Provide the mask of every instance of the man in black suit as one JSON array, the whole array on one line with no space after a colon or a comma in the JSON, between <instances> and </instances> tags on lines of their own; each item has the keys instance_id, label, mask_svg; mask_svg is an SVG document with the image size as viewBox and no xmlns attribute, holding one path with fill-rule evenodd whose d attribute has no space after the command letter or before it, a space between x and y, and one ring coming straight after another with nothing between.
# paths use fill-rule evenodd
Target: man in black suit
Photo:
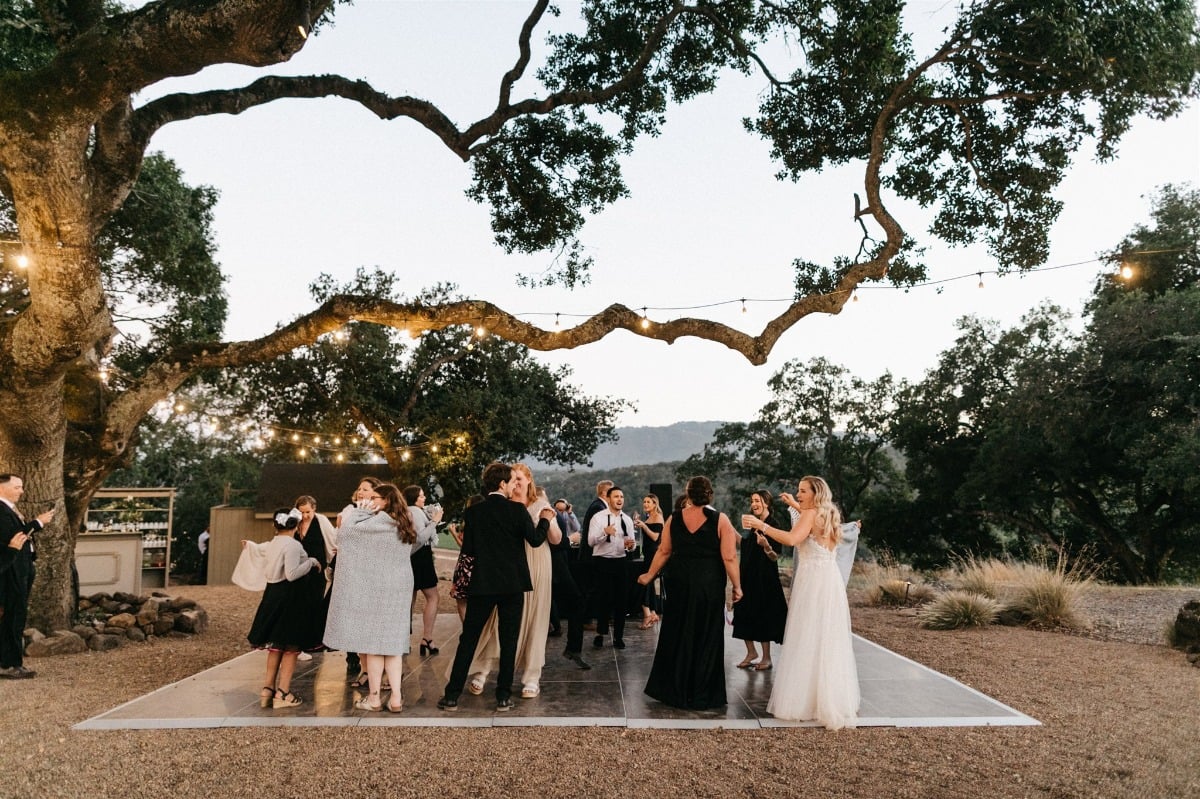
<instances>
[{"instance_id":1,"label":"man in black suit","mask_svg":"<svg viewBox=\"0 0 1200 799\"><path fill-rule=\"evenodd\" d=\"M54 515L54 510L45 511L30 522L25 522L15 506L24 493L22 477L9 473L1 473L0 478L0 679L23 679L35 677L35 672L23 667L24 640L23 633L27 616L27 604L34 578L34 553L32 535L50 522Z\"/></svg>"},{"instance_id":2,"label":"man in black suit","mask_svg":"<svg viewBox=\"0 0 1200 799\"><path fill-rule=\"evenodd\" d=\"M444 710L456 710L482 630L493 609L497 612L500 655L496 692L496 711L503 712L513 708L511 693L515 669L516 652L525 593L533 588L523 545L526 541L534 547L544 544L554 510L548 507L541 511L538 525L534 527L524 504L508 499L507 488L513 472L507 464L493 462L484 469L482 480L486 499L465 509L462 554L474 556L474 567L467 591L467 606L461 635L449 679L438 707Z\"/></svg>"}]
</instances>

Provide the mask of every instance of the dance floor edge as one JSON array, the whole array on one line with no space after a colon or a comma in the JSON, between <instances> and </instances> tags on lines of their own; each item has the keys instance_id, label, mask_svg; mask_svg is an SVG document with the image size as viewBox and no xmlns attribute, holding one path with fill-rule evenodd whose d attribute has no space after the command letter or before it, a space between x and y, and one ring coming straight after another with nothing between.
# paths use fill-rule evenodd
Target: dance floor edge
<instances>
[{"instance_id":1,"label":"dance floor edge","mask_svg":"<svg viewBox=\"0 0 1200 799\"><path fill-rule=\"evenodd\" d=\"M360 711L352 705L362 694L346 684L343 653L323 653L298 664L291 688L305 700L303 705L287 710L259 709L257 695L263 676L265 653L252 651L135 699L76 725L75 730L112 730L239 727L394 726L399 727L613 727L687 729L756 729L819 726L814 722L789 722L773 719L766 711L774 671L742 671L732 666L745 654L741 640L726 639L728 705L720 711L685 711L666 706L642 694L658 631L626 627L626 650L593 649L590 632L585 638L584 657L594 666L583 672L561 655L564 638L549 638L539 698L521 699L517 682L512 712L494 712L494 674L481 697L463 693L458 712L439 711L435 706L448 676L459 627L456 615L444 614L438 617L435 640L442 646L441 655L421 657L414 652L405 657L402 713ZM1040 722L965 685L856 635L854 641L862 699L858 727L1031 726Z\"/></svg>"}]
</instances>

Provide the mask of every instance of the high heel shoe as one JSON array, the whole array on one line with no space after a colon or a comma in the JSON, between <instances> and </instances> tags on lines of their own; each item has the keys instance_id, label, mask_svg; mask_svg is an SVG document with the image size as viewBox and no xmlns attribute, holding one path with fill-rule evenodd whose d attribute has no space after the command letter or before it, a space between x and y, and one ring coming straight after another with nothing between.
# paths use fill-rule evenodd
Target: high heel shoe
<instances>
[{"instance_id":1,"label":"high heel shoe","mask_svg":"<svg viewBox=\"0 0 1200 799\"><path fill-rule=\"evenodd\" d=\"M282 691L276 690L272 703L273 709L288 708L299 706L303 700L290 691Z\"/></svg>"},{"instance_id":2,"label":"high heel shoe","mask_svg":"<svg viewBox=\"0 0 1200 799\"><path fill-rule=\"evenodd\" d=\"M420 646L420 656L431 655L437 655L440 650L434 646L432 640L428 639L422 639L422 642Z\"/></svg>"},{"instance_id":3,"label":"high heel shoe","mask_svg":"<svg viewBox=\"0 0 1200 799\"><path fill-rule=\"evenodd\" d=\"M264 709L271 707L275 694L275 689L270 686L265 686L261 689L260 696L260 708Z\"/></svg>"}]
</instances>

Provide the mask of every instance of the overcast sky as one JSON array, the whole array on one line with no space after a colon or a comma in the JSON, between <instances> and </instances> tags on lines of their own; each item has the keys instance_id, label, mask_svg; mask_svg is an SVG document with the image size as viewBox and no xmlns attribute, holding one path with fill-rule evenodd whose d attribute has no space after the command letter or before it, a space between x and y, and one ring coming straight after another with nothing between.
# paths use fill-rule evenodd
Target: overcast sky
<instances>
[{"instance_id":1,"label":"overcast sky","mask_svg":"<svg viewBox=\"0 0 1200 799\"><path fill-rule=\"evenodd\" d=\"M739 298L790 300L794 257L823 262L856 249L860 230L852 220L853 192L862 190L861 167L843 168L795 184L778 182L765 143L743 132L740 119L754 112L763 80L731 75L716 93L672 110L662 136L642 141L623 171L632 195L589 221L581 236L595 262L592 284L580 290L519 289L513 276L546 270L553 256L508 256L491 241L487 210L464 199L470 170L427 131L408 121L384 122L344 99L279 101L235 116L218 116L168 125L151 144L177 161L189 182L212 185L221 191L215 222L219 259L229 277L228 339L253 338L314 307L305 287L323 271L347 280L360 265L395 271L413 293L436 281L456 282L465 295L487 299L551 328L554 313L589 315L616 301L634 307L694 306L733 300L728 306L690 312L649 311L651 318L706 315L756 334L787 302L749 302L743 314ZM621 425L662 425L684 420L749 420L768 398L765 381L788 359L823 356L868 379L887 371L917 379L955 339L954 319L970 313L1011 323L1046 298L1078 311L1100 267L1093 263L1002 279L988 273L997 267L982 250L941 249L925 232L927 214L896 201L889 207L911 235L930 247L931 280L969 275L936 289L868 289L838 317L810 316L782 337L766 366L752 367L742 356L713 343L685 339L669 345L618 331L596 345L537 356L548 363L570 365L576 384L589 394L619 396L637 404L616 422ZM290 62L272 70L281 74L335 73L368 80L380 90L430 99L461 126L490 113L500 76L516 59L515 39L529 3L358 0ZM1091 261L1149 215L1148 193L1166 182L1200 181L1200 113L1195 106L1166 124L1141 120L1124 140L1118 161L1098 166L1085 154L1057 194L1066 207L1054 230L1049 267ZM167 92L244 85L264 72L224 66L158 86L142 100ZM918 58L930 49L948 3L910 3L908 17L918 28Z\"/></svg>"}]
</instances>

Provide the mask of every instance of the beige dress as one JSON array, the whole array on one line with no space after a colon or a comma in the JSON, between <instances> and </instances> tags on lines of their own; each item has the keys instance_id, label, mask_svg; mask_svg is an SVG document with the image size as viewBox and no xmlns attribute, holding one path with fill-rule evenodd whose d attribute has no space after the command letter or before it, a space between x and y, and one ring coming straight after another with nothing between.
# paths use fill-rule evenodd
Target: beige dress
<instances>
[{"instance_id":1,"label":"beige dress","mask_svg":"<svg viewBox=\"0 0 1200 799\"><path fill-rule=\"evenodd\" d=\"M533 589L524 595L524 604L517 646L516 668L522 675L522 684L538 684L546 658L546 648L552 599L552 566L550 546L548 542L533 548L526 541L525 551ZM482 631L473 661L469 670L472 674L481 673L485 675L499 668L498 620L494 610ZM551 506L547 501L539 499L527 508L536 525L541 509ZM553 529L558 530L557 522L552 518L549 523Z\"/></svg>"}]
</instances>

